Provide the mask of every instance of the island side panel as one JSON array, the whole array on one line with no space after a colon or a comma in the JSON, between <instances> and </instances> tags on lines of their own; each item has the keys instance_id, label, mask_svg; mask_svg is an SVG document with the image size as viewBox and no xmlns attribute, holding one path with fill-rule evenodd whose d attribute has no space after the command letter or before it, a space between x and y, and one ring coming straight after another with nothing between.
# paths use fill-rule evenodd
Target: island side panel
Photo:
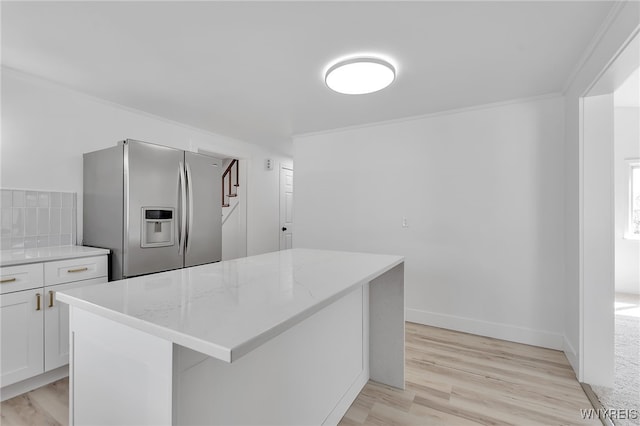
<instances>
[{"instance_id":1,"label":"island side panel","mask_svg":"<svg viewBox=\"0 0 640 426\"><path fill-rule=\"evenodd\" d=\"M366 357L363 351L363 334L366 329L363 305L366 290L359 287L273 339L231 363L208 357L176 344L175 359L176 363L177 425L225 425L268 424L279 425L324 424L329 416L339 420L342 414L330 416L337 407L348 407L367 380ZM345 406L341 400L348 394L351 399ZM349 392L355 385L359 388L354 392Z\"/></svg>"},{"instance_id":2,"label":"island side panel","mask_svg":"<svg viewBox=\"0 0 640 426\"><path fill-rule=\"evenodd\" d=\"M405 319L404 286L404 263L401 263L390 270L371 281L369 291L370 308L369 317L369 331L370 347L369 358L370 378L375 381L402 389L405 388L404 368L405 356Z\"/></svg>"},{"instance_id":3,"label":"island side panel","mask_svg":"<svg viewBox=\"0 0 640 426\"><path fill-rule=\"evenodd\" d=\"M362 286L363 292L363 332L362 346L363 370L360 375L353 383L330 414L325 419L321 426L327 426L338 425L369 380L369 310L369 283L367 282Z\"/></svg>"},{"instance_id":4,"label":"island side panel","mask_svg":"<svg viewBox=\"0 0 640 426\"><path fill-rule=\"evenodd\" d=\"M70 425L169 425L173 424L172 393L172 361L173 346L170 342L72 306L70 306L70 335L71 345L70 368Z\"/></svg>"}]
</instances>

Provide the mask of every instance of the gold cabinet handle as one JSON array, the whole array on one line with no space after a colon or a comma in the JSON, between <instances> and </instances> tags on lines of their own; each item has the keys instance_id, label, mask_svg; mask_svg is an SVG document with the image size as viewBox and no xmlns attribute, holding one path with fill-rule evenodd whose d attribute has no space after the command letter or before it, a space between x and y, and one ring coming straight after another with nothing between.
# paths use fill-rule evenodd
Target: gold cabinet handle
<instances>
[{"instance_id":1,"label":"gold cabinet handle","mask_svg":"<svg viewBox=\"0 0 640 426\"><path fill-rule=\"evenodd\" d=\"M49 290L49 303L48 307L52 308L54 305L54 291Z\"/></svg>"},{"instance_id":2,"label":"gold cabinet handle","mask_svg":"<svg viewBox=\"0 0 640 426\"><path fill-rule=\"evenodd\" d=\"M14 276L13 278L10 278L0 279L0 283L4 283L15 282L17 280Z\"/></svg>"},{"instance_id":3,"label":"gold cabinet handle","mask_svg":"<svg viewBox=\"0 0 640 426\"><path fill-rule=\"evenodd\" d=\"M40 293L36 293L36 300L37 302L36 311L40 311L41 309L41 295Z\"/></svg>"},{"instance_id":4,"label":"gold cabinet handle","mask_svg":"<svg viewBox=\"0 0 640 426\"><path fill-rule=\"evenodd\" d=\"M69 269L67 271L68 273L72 273L83 272L88 270L88 267L81 267L83 268Z\"/></svg>"}]
</instances>

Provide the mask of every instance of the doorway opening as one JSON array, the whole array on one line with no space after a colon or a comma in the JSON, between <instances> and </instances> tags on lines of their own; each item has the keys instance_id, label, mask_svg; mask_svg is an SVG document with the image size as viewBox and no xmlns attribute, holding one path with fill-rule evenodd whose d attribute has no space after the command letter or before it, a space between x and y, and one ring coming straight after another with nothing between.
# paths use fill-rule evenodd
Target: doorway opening
<instances>
[{"instance_id":1,"label":"doorway opening","mask_svg":"<svg viewBox=\"0 0 640 426\"><path fill-rule=\"evenodd\" d=\"M581 352L580 373L582 381L590 385L603 407L614 412L637 413L625 419L613 419L615 424L640 424L640 352L640 228L640 201L638 188L634 189L636 169L640 159L640 78L638 71L640 64L640 38L637 34L602 74L581 100L581 206Z\"/></svg>"},{"instance_id":2,"label":"doorway opening","mask_svg":"<svg viewBox=\"0 0 640 426\"><path fill-rule=\"evenodd\" d=\"M222 260L229 260L247 256L247 226L248 160L233 154L212 152L204 149L198 149L198 153L215 157L222 161L222 166L220 172L220 180L210 183L222 189L220 202L222 206L221 224L222 228Z\"/></svg>"},{"instance_id":3,"label":"doorway opening","mask_svg":"<svg viewBox=\"0 0 640 426\"><path fill-rule=\"evenodd\" d=\"M280 250L290 249L293 248L293 235L294 231L293 212L293 164L284 163L280 165L280 219Z\"/></svg>"},{"instance_id":4,"label":"doorway opening","mask_svg":"<svg viewBox=\"0 0 640 426\"><path fill-rule=\"evenodd\" d=\"M612 386L591 386L604 408L616 410L640 410L640 78L639 69L637 68L613 94L614 139L613 148L614 242L614 373ZM640 424L640 419L629 419L630 424Z\"/></svg>"}]
</instances>

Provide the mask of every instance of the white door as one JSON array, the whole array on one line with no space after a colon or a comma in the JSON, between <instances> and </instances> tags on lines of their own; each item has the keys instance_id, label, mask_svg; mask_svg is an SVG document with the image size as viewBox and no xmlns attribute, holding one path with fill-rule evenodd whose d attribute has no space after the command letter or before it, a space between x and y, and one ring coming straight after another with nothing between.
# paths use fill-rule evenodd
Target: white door
<instances>
[{"instance_id":1,"label":"white door","mask_svg":"<svg viewBox=\"0 0 640 426\"><path fill-rule=\"evenodd\" d=\"M290 165L281 165L280 170L280 250L288 249L292 248L292 243L294 226L293 219L293 167Z\"/></svg>"},{"instance_id":2,"label":"white door","mask_svg":"<svg viewBox=\"0 0 640 426\"><path fill-rule=\"evenodd\" d=\"M44 342L44 371L48 371L69 363L69 308L67 304L57 302L55 299L55 292L89 285L107 282L107 277L93 279L80 281L66 284L47 286L44 289L43 308L45 317Z\"/></svg>"},{"instance_id":3,"label":"white door","mask_svg":"<svg viewBox=\"0 0 640 426\"><path fill-rule=\"evenodd\" d=\"M43 372L43 310L44 304L43 289L28 290L0 295L1 339L1 381L3 387L39 374Z\"/></svg>"}]
</instances>

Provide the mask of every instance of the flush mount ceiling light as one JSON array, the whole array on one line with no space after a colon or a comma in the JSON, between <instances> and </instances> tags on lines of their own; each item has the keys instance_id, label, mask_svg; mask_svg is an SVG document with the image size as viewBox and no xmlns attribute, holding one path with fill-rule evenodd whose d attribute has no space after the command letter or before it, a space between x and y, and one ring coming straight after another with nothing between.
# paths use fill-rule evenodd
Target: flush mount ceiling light
<instances>
[{"instance_id":1,"label":"flush mount ceiling light","mask_svg":"<svg viewBox=\"0 0 640 426\"><path fill-rule=\"evenodd\" d=\"M358 57L342 60L329 67L325 74L325 83L331 89L339 93L348 94L365 94L378 91L388 86L394 81L396 74L395 67L387 61L379 58L367 56L368 57Z\"/></svg>"}]
</instances>

